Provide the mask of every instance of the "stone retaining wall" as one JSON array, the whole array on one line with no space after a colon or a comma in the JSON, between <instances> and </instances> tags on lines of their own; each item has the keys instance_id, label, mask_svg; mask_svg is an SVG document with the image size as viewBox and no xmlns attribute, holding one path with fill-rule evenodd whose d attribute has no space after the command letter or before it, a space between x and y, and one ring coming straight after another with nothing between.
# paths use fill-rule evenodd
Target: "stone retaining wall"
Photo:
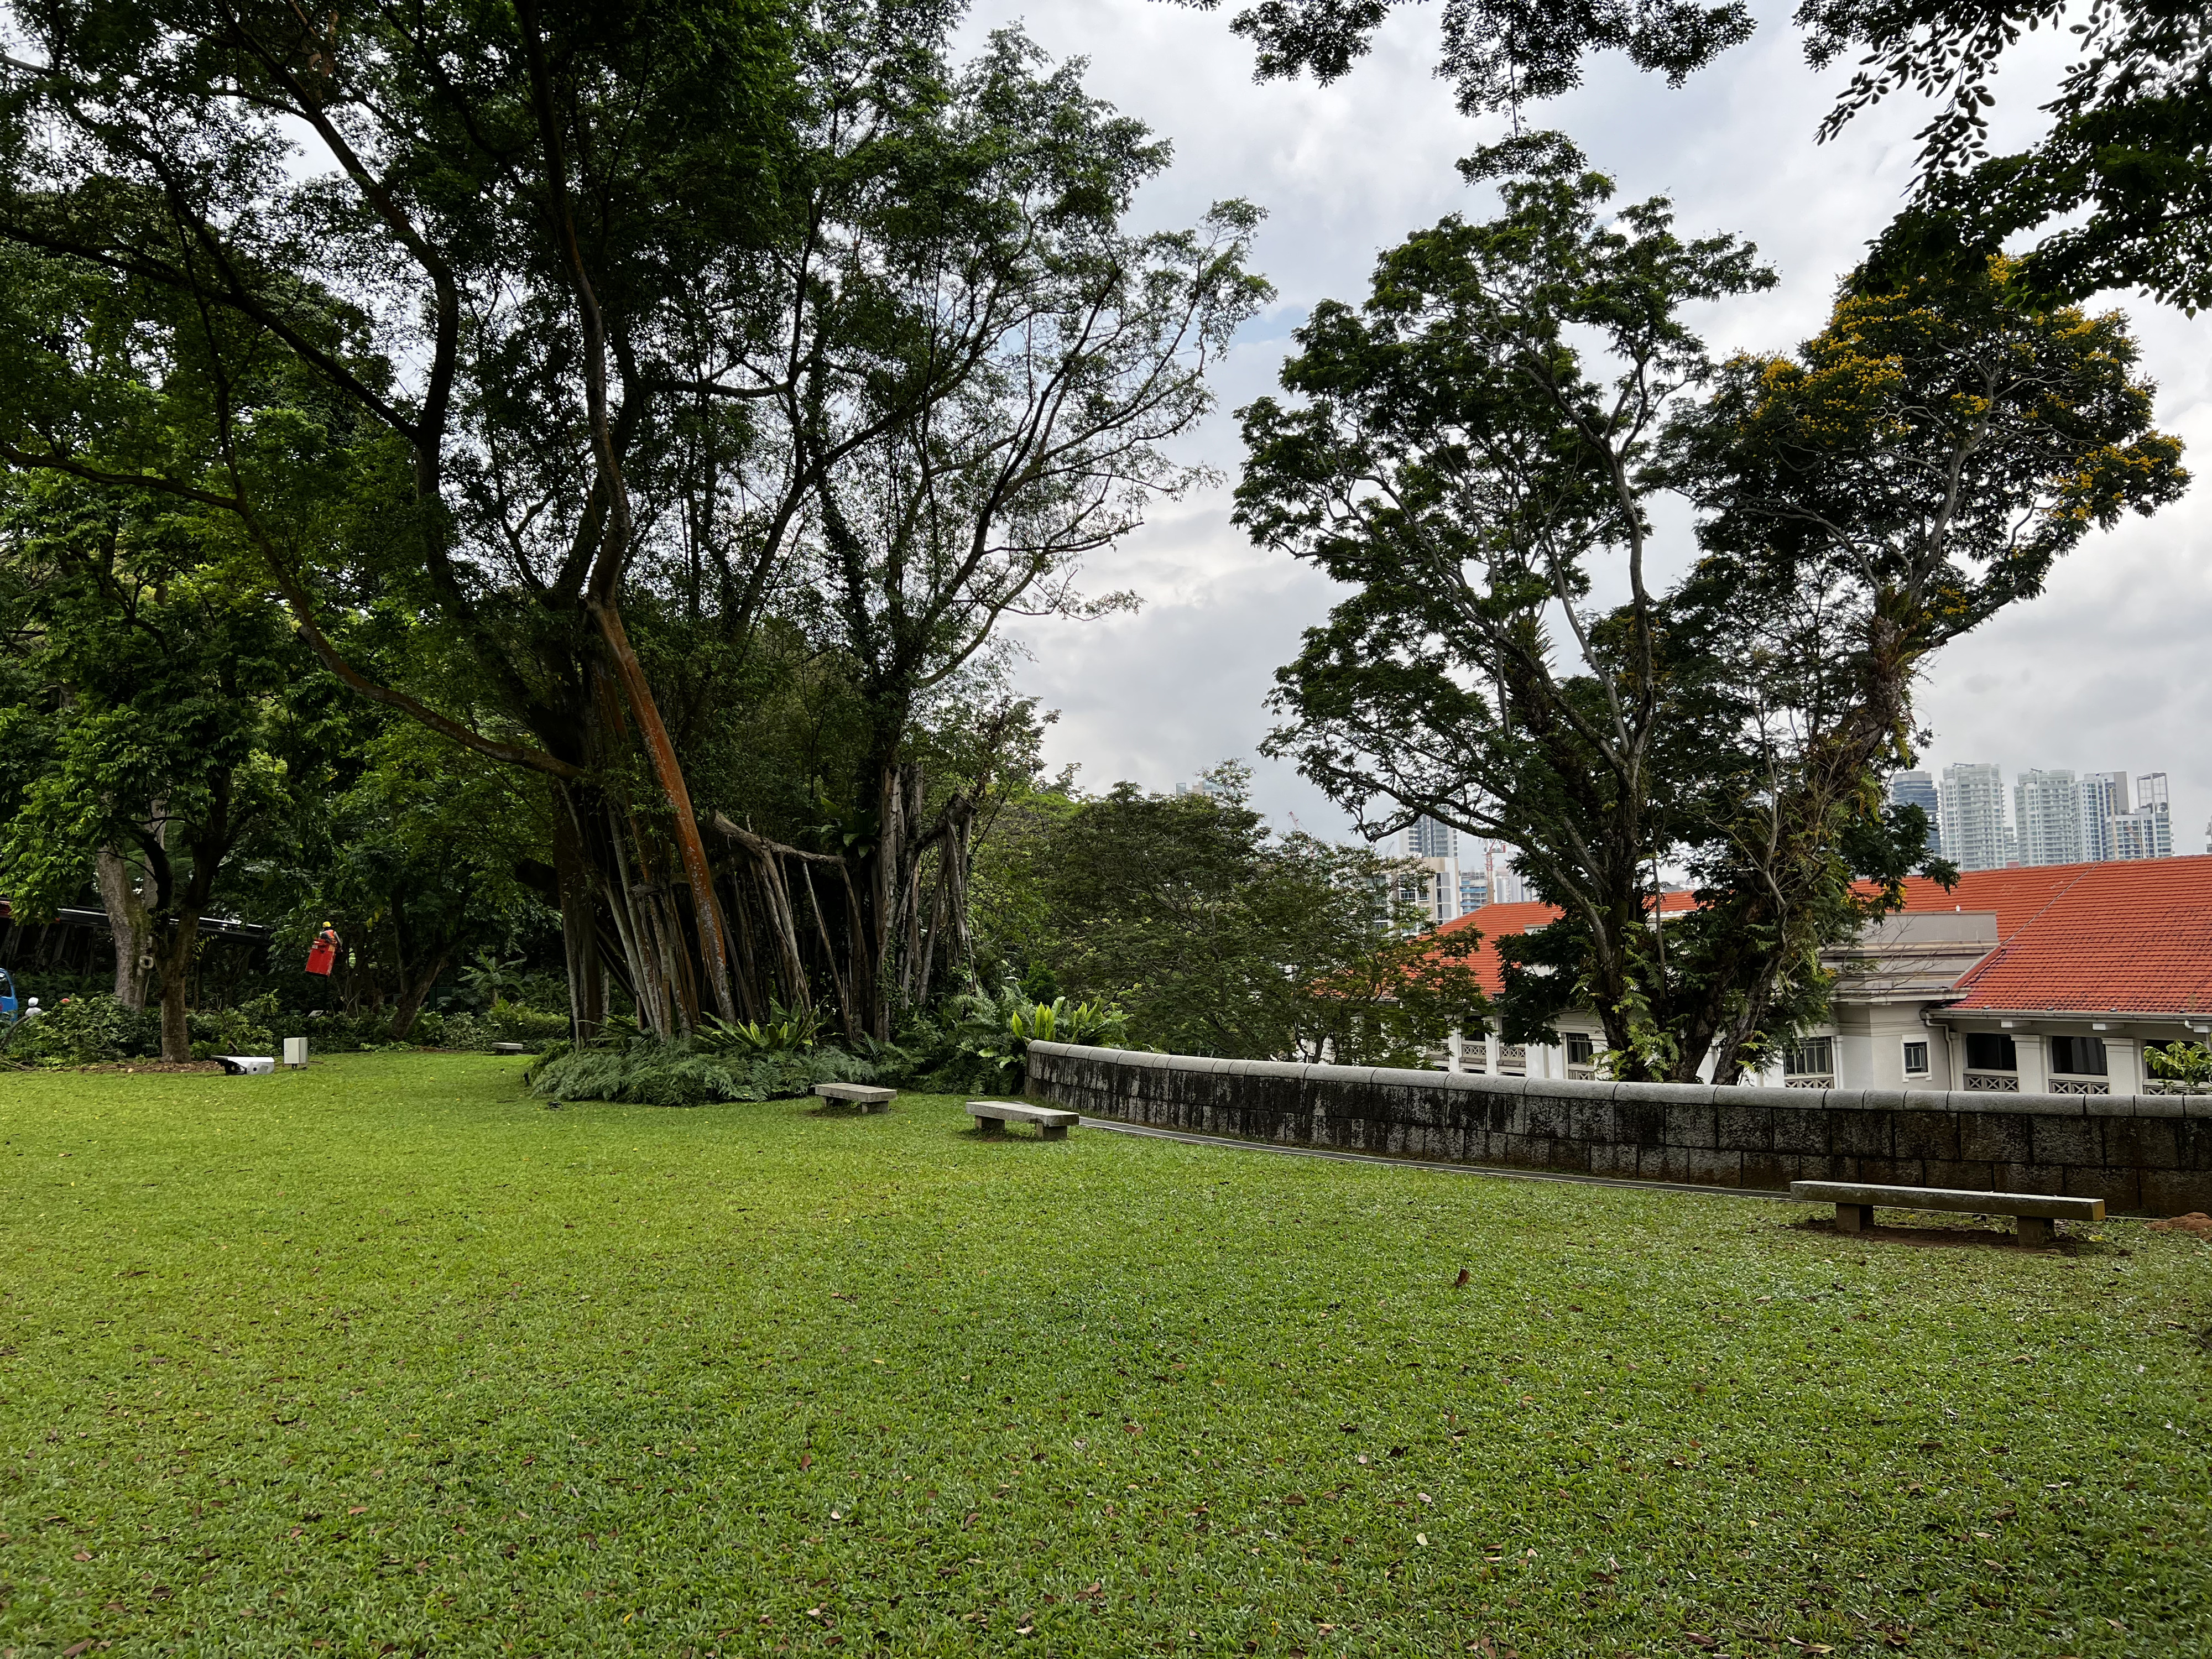
<instances>
[{"instance_id":1,"label":"stone retaining wall","mask_svg":"<svg viewBox=\"0 0 2212 1659\"><path fill-rule=\"evenodd\" d=\"M1826 1091L1577 1081L1276 1062L1212 1060L1036 1042L1028 1048L1030 1097L1098 1117L1204 1133L1491 1166L1778 1190L1796 1179L1838 1180L2100 1197L2116 1212L2164 1215L2212 1209L2212 1097Z\"/></svg>"}]
</instances>

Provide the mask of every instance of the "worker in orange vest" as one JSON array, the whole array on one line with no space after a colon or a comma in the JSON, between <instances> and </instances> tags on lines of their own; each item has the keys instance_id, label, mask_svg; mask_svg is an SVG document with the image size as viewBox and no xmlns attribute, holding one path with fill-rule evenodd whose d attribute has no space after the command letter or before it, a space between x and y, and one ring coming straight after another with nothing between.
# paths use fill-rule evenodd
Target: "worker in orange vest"
<instances>
[{"instance_id":1,"label":"worker in orange vest","mask_svg":"<svg viewBox=\"0 0 2212 1659\"><path fill-rule=\"evenodd\" d=\"M327 921L311 946L304 970L312 975L327 976L331 973L336 962L340 941L331 925Z\"/></svg>"}]
</instances>

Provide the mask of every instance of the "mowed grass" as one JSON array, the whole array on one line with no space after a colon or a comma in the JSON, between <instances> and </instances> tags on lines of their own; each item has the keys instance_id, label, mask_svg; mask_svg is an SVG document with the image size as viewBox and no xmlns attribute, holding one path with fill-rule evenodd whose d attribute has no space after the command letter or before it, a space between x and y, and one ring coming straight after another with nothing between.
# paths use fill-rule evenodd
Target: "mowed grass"
<instances>
[{"instance_id":1,"label":"mowed grass","mask_svg":"<svg viewBox=\"0 0 2212 1659\"><path fill-rule=\"evenodd\" d=\"M533 1102L511 1060L365 1054L273 1078L0 1073L0 1653L374 1654L1126 1653L2181 1655L2212 1652L2206 1554L2206 1244L2116 1222L2059 1255L1849 1239L1812 1226L1802 1206L1286 1158L1081 1131L1066 1144L976 1139L956 1100L906 1097L885 1116L842 1116L791 1103L678 1111Z\"/></svg>"}]
</instances>

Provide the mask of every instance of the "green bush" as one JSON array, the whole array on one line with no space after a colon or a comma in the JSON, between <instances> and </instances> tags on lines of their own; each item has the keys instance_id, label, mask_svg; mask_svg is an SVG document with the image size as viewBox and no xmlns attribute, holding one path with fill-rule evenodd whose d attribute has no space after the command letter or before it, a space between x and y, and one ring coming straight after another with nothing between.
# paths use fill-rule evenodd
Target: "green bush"
<instances>
[{"instance_id":1,"label":"green bush","mask_svg":"<svg viewBox=\"0 0 2212 1659\"><path fill-rule=\"evenodd\" d=\"M701 1052L724 1055L747 1056L778 1054L813 1048L823 1024L817 1012L811 1008L791 1011L772 999L769 1020L732 1024L711 1014L695 1038L695 1045Z\"/></svg>"},{"instance_id":2,"label":"green bush","mask_svg":"<svg viewBox=\"0 0 2212 1659\"><path fill-rule=\"evenodd\" d=\"M525 1072L526 1085L539 1097L564 1100L598 1100L661 1106L696 1106L715 1102L759 1101L805 1096L820 1081L872 1081L876 1069L866 1061L833 1048L744 1058L701 1053L686 1045L647 1040L619 1046L592 1047L577 1053L564 1042L553 1043Z\"/></svg>"},{"instance_id":3,"label":"green bush","mask_svg":"<svg viewBox=\"0 0 2212 1659\"><path fill-rule=\"evenodd\" d=\"M218 1054L274 1055L277 1051L277 1039L266 1025L258 1024L245 1007L187 1014L187 1028L192 1059L204 1060Z\"/></svg>"},{"instance_id":4,"label":"green bush","mask_svg":"<svg viewBox=\"0 0 2212 1659\"><path fill-rule=\"evenodd\" d=\"M158 1057L161 1048L159 1010L131 1011L109 994L65 998L33 1019L20 1019L7 1030L4 1054L12 1062L63 1066L101 1063L132 1058Z\"/></svg>"},{"instance_id":5,"label":"green bush","mask_svg":"<svg viewBox=\"0 0 2212 1659\"><path fill-rule=\"evenodd\" d=\"M567 1039L570 1030L569 1016L564 1012L550 1012L513 1001L505 1001L496 1004L479 1018L495 1035L492 1040L520 1042L533 1047L550 1042Z\"/></svg>"},{"instance_id":6,"label":"green bush","mask_svg":"<svg viewBox=\"0 0 2212 1659\"><path fill-rule=\"evenodd\" d=\"M1117 1005L1105 1001L1072 1004L1063 996L1047 1003L1036 1002L1009 980L995 994L977 990L952 998L933 1014L916 1017L902 1030L897 1045L885 1045L872 1056L885 1073L933 1092L985 1091L1018 1093L1025 1086L1025 1054L1030 1041L1055 1041L1109 1048L1127 1047L1127 1017Z\"/></svg>"},{"instance_id":7,"label":"green bush","mask_svg":"<svg viewBox=\"0 0 2212 1659\"><path fill-rule=\"evenodd\" d=\"M2194 1042L2177 1042L2161 1047L2146 1044L2145 1055L2153 1076L2180 1084L2189 1091L2212 1091L2212 1048Z\"/></svg>"}]
</instances>

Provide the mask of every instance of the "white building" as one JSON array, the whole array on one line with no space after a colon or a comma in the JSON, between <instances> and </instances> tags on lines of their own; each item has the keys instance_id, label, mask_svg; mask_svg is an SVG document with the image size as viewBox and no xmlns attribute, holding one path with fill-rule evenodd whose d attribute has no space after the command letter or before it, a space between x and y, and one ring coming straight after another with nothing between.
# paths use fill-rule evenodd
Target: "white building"
<instances>
[{"instance_id":1,"label":"white building","mask_svg":"<svg viewBox=\"0 0 2212 1659\"><path fill-rule=\"evenodd\" d=\"M1945 856L1964 871L2004 868L2008 861L2005 804L2001 769L1994 764L1963 763L1945 767L1938 788L1940 824Z\"/></svg>"},{"instance_id":2,"label":"white building","mask_svg":"<svg viewBox=\"0 0 2212 1659\"><path fill-rule=\"evenodd\" d=\"M2081 821L2081 792L2075 775L2069 770L2032 769L2022 774L2014 786L2014 821L2018 838L2019 863L2032 866L2080 863L2087 858Z\"/></svg>"},{"instance_id":3,"label":"white building","mask_svg":"<svg viewBox=\"0 0 2212 1659\"><path fill-rule=\"evenodd\" d=\"M2116 860L2147 860L2169 858L2172 854L2172 838L2166 775L2161 772L2139 775L2136 781L2136 805L2133 811L2114 816L2108 825L2109 858Z\"/></svg>"},{"instance_id":4,"label":"white building","mask_svg":"<svg viewBox=\"0 0 2212 1659\"><path fill-rule=\"evenodd\" d=\"M2090 861L2114 858L2111 820L2130 811L2128 778L2124 771L2084 774L2079 785L2084 842L2083 858Z\"/></svg>"},{"instance_id":5,"label":"white building","mask_svg":"<svg viewBox=\"0 0 2212 1659\"><path fill-rule=\"evenodd\" d=\"M2212 1042L2212 856L2040 866L1966 874L1949 891L1924 878L1908 879L1906 907L1826 959L1838 975L1830 1019L1758 1081L1778 1086L1974 1092L2140 1093L2148 1075L2144 1049L2175 1042ZM1462 1068L1516 1076L1600 1076L1604 1038L1594 1014L1569 1013L1558 1021L1559 1045L1519 1048L1491 1040L1462 1043ZM1545 905L1493 907L1476 923L1486 933L1476 966L1493 996L1501 988L1492 938L1547 925L1558 914ZM1689 895L1667 895L1666 914L1688 907Z\"/></svg>"}]
</instances>

